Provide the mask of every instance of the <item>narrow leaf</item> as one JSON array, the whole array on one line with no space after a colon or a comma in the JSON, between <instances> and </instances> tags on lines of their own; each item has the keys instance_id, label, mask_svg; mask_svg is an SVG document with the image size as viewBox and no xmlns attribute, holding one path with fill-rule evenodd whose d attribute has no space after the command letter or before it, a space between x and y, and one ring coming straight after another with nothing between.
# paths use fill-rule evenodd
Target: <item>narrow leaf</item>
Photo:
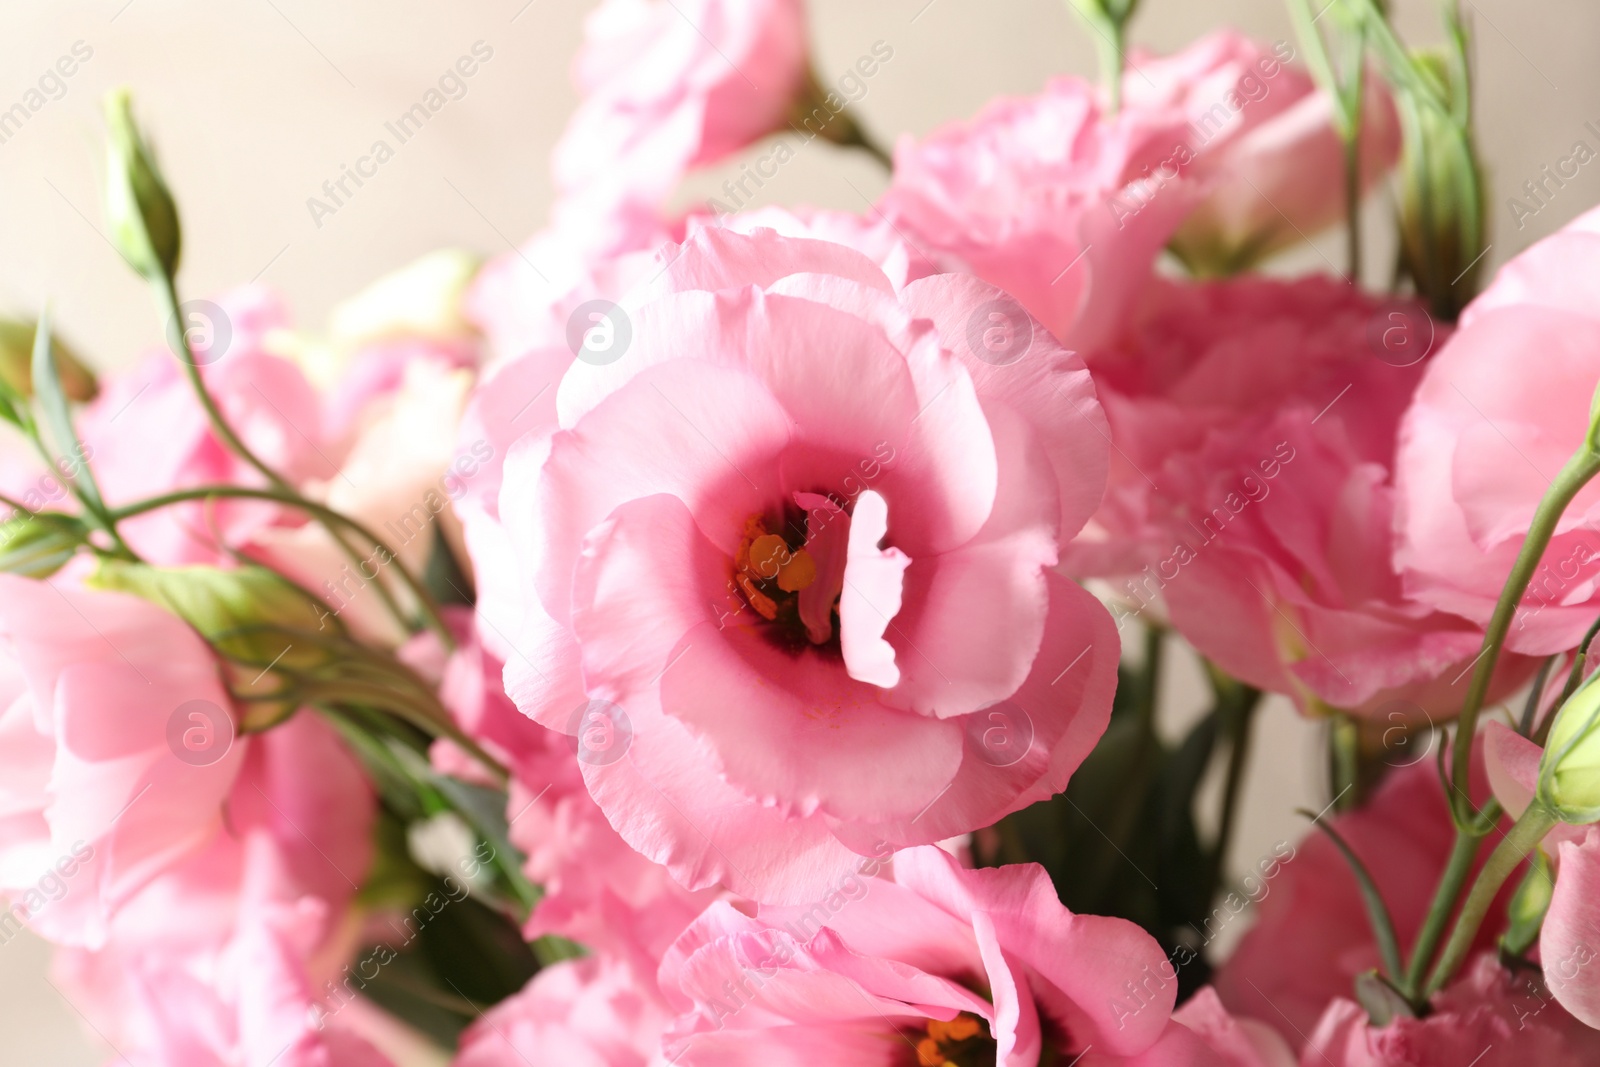
<instances>
[{"instance_id":1,"label":"narrow leaf","mask_svg":"<svg viewBox=\"0 0 1600 1067\"><path fill-rule=\"evenodd\" d=\"M40 314L34 338L31 367L33 391L47 429L52 460L61 476L71 484L77 494L93 512L104 512L104 507L98 489L86 463L81 462L85 452L76 435L52 350L50 312L47 306Z\"/></svg>"},{"instance_id":2,"label":"narrow leaf","mask_svg":"<svg viewBox=\"0 0 1600 1067\"><path fill-rule=\"evenodd\" d=\"M1375 883L1366 867L1337 831L1308 811L1299 808L1300 813L1312 819L1314 825L1323 831L1340 851L1350 866L1358 882L1387 977L1394 979L1403 974L1398 944L1390 914Z\"/></svg>"}]
</instances>

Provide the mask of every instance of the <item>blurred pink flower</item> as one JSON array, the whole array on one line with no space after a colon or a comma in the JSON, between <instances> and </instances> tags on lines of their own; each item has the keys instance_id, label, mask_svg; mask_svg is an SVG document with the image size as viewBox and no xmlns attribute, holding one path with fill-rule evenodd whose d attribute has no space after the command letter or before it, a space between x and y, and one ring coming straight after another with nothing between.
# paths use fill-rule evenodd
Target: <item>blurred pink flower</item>
<instances>
[{"instance_id":1,"label":"blurred pink flower","mask_svg":"<svg viewBox=\"0 0 1600 1067\"><path fill-rule=\"evenodd\" d=\"M0 574L0 767L0 886L11 905L0 912L0 932L14 937L20 917L39 934L65 944L102 945L111 919L149 881L204 846L222 826L222 806L244 759L245 742L232 743L232 705L210 650L181 620L146 602L123 594L87 591ZM183 747L187 730L205 730L215 756L202 744Z\"/></svg>"},{"instance_id":2,"label":"blurred pink flower","mask_svg":"<svg viewBox=\"0 0 1600 1067\"><path fill-rule=\"evenodd\" d=\"M1296 1047L1302 1046L1332 1003L1352 996L1355 977L1382 964L1356 879L1347 862L1321 830L1313 830L1281 861L1265 872L1256 921L1214 979L1223 1002L1232 1011L1272 1024ZM1454 843L1455 829L1430 751L1404 756L1415 762L1393 771L1363 808L1346 814L1325 816L1367 867L1388 908L1402 954L1410 952ZM1478 947L1489 948L1501 934L1504 924L1490 921L1479 931ZM1475 757L1473 796L1480 802L1488 797L1480 760ZM1489 914L1504 917L1508 886Z\"/></svg>"},{"instance_id":3,"label":"blurred pink flower","mask_svg":"<svg viewBox=\"0 0 1600 1067\"><path fill-rule=\"evenodd\" d=\"M760 908L753 917L722 903L713 905L679 940L660 967L660 988L678 1015L667 1031L666 1053L684 1066L742 1062L889 1063L885 1049L914 1044L920 1063L990 1062L1007 1067L1032 1067L1051 1051L1063 1062L1092 1048L1103 1055L1131 1056L1152 1047L1167 1028L1177 988L1174 968L1152 938L1127 920L1069 913L1042 869L1033 864L965 871L950 855L930 845L896 853L889 874L872 860L808 905Z\"/></svg>"},{"instance_id":4,"label":"blurred pink flower","mask_svg":"<svg viewBox=\"0 0 1600 1067\"><path fill-rule=\"evenodd\" d=\"M1471 963L1457 980L1434 997L1432 1013L1424 1019L1399 1018L1380 1028L1369 1023L1365 1009L1345 997L1330 1004L1302 1054L1301 1067L1437 1067L1458 1064L1480 1067L1580 1067L1600 1061L1600 1033L1588 1028L1563 1011L1534 977L1515 974L1500 966L1491 953L1483 953Z\"/></svg>"},{"instance_id":5,"label":"blurred pink flower","mask_svg":"<svg viewBox=\"0 0 1600 1067\"><path fill-rule=\"evenodd\" d=\"M1545 847L1554 854L1557 869L1556 882L1540 936L1539 947L1545 983L1561 1006L1590 1027L1600 1028L1600 828L1589 827L1567 840L1546 839Z\"/></svg>"},{"instance_id":6,"label":"blurred pink flower","mask_svg":"<svg viewBox=\"0 0 1600 1067\"><path fill-rule=\"evenodd\" d=\"M1333 103L1304 70L1287 65L1295 50L1281 41L1272 50L1233 31L1219 29L1168 57L1132 49L1123 79L1123 106L1145 112L1180 111L1188 122L1182 139L1169 147L1170 154L1148 177L1129 206L1137 207L1179 176L1200 183L1204 197L1173 235L1172 248L1191 268L1207 273L1233 273L1332 225L1345 217L1344 154L1333 120ZM1369 187L1397 161L1400 146L1398 119L1387 86L1375 75L1365 82L1360 160L1362 189Z\"/></svg>"},{"instance_id":7,"label":"blurred pink flower","mask_svg":"<svg viewBox=\"0 0 1600 1067\"><path fill-rule=\"evenodd\" d=\"M55 970L66 993L118 1048L138 1061L185 1067L286 1064L302 1067L386 1064L353 1030L357 1012L344 1013L356 991L348 975L359 928L348 911L370 862L374 801L363 773L329 726L307 711L253 739L227 803L227 823L202 850L150 882L115 916L105 946L93 951L73 949L58 953Z\"/></svg>"},{"instance_id":8,"label":"blurred pink flower","mask_svg":"<svg viewBox=\"0 0 1600 1067\"><path fill-rule=\"evenodd\" d=\"M896 146L893 179L882 208L919 248L941 258L948 269L969 271L1016 296L1062 343L1083 352L1116 337L1148 279L1157 256L1199 196L1199 185L1181 177L1156 196L1140 197L1146 175L1188 138L1188 116L1178 107L1127 108L1106 116L1091 85L1077 78L1057 78L1035 97L995 99L969 122L948 124L918 141L905 134Z\"/></svg>"},{"instance_id":9,"label":"blurred pink flower","mask_svg":"<svg viewBox=\"0 0 1600 1067\"><path fill-rule=\"evenodd\" d=\"M1402 428L1398 463L1400 563L1408 591L1420 600L1485 624L1529 528L1534 510L1560 468L1583 443L1600 368L1600 286L1600 211L1595 209L1505 264L1489 288L1463 312L1459 329L1431 362ZM1506 646L1533 656L1574 649L1600 609L1600 538L1600 483L1590 483L1567 509L1524 596Z\"/></svg>"},{"instance_id":10,"label":"blurred pink flower","mask_svg":"<svg viewBox=\"0 0 1600 1067\"><path fill-rule=\"evenodd\" d=\"M1225 671L1254 686L1291 695L1304 708L1316 703L1384 718L1419 722L1452 714L1461 701L1463 673L1480 650L1480 628L1406 597L1394 565L1392 468L1398 424L1422 373L1426 323L1419 308L1393 312L1418 323L1414 351L1390 352L1381 342L1389 308L1332 279L1310 278L1289 282L1249 278L1211 284L1154 283L1128 342L1088 354L1117 445L1107 497L1090 529L1065 555L1070 573L1113 576L1130 603L1119 610L1120 622L1161 603L1180 632ZM1530 673L1534 661L1512 656L1502 666L1497 692L1507 692Z\"/></svg>"},{"instance_id":11,"label":"blurred pink flower","mask_svg":"<svg viewBox=\"0 0 1600 1067\"><path fill-rule=\"evenodd\" d=\"M1079 588L1052 575L1060 535L1077 529L1099 501L1107 443L1087 373L1007 297L970 276L940 275L910 283L901 295L863 255L832 243L710 230L691 237L652 289L627 299L631 348L600 361L539 354L506 367L481 390L477 420L507 456L492 523L486 506L467 522L477 568L480 588L515 587L520 629L503 613L484 630L505 644L507 691L526 714L567 735L610 730L615 749L579 757L587 787L626 841L695 889L722 883L743 896L802 898L875 848L941 841L1059 790L1104 728L1118 648L1105 611ZM980 340L999 315L1022 341L995 353Z\"/></svg>"},{"instance_id":12,"label":"blurred pink flower","mask_svg":"<svg viewBox=\"0 0 1600 1067\"><path fill-rule=\"evenodd\" d=\"M553 164L558 192L596 205L597 213L607 214L619 205L660 205L690 168L716 161L786 126L787 114L805 85L808 61L804 9L799 0L604 0L585 22L585 40L572 70L583 99L553 151Z\"/></svg>"},{"instance_id":13,"label":"blurred pink flower","mask_svg":"<svg viewBox=\"0 0 1600 1067\"><path fill-rule=\"evenodd\" d=\"M642 1067L659 1061L661 1032L670 1016L650 978L641 982L636 973L603 956L561 962L539 972L521 992L499 1004L463 1035L453 1067L514 1067L534 1063L558 1063L566 1067Z\"/></svg>"}]
</instances>

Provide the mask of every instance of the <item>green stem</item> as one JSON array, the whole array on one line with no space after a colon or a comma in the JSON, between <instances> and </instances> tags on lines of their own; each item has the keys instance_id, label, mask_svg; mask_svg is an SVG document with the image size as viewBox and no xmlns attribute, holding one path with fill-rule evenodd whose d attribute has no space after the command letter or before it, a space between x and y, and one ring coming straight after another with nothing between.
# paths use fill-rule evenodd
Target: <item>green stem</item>
<instances>
[{"instance_id":1,"label":"green stem","mask_svg":"<svg viewBox=\"0 0 1600 1067\"><path fill-rule=\"evenodd\" d=\"M213 431L226 446L262 475L273 486L281 491L293 493L293 489L285 480L267 465L240 439L227 422L205 385L181 315L180 303L173 278L169 274L156 285L163 312L177 335L181 346L180 361L196 396L205 412Z\"/></svg>"},{"instance_id":2,"label":"green stem","mask_svg":"<svg viewBox=\"0 0 1600 1067\"><path fill-rule=\"evenodd\" d=\"M1452 756L1452 809L1458 826L1465 826L1471 817L1468 788L1473 737L1501 649L1508 634L1518 606L1564 511L1581 489L1600 471L1600 454L1587 443L1563 466L1538 506L1528 532L1490 619L1457 727Z\"/></svg>"},{"instance_id":3,"label":"green stem","mask_svg":"<svg viewBox=\"0 0 1600 1067\"><path fill-rule=\"evenodd\" d=\"M1360 204L1361 196L1359 140L1351 137L1344 140L1344 188L1346 204L1346 247L1348 279L1350 286L1359 287L1360 283L1362 259L1362 246L1360 216Z\"/></svg>"},{"instance_id":4,"label":"green stem","mask_svg":"<svg viewBox=\"0 0 1600 1067\"><path fill-rule=\"evenodd\" d=\"M1114 20L1107 20L1104 24L1096 25L1095 40L1099 66L1107 100L1107 115L1114 115L1120 112L1122 101L1123 60L1125 37L1123 24Z\"/></svg>"},{"instance_id":5,"label":"green stem","mask_svg":"<svg viewBox=\"0 0 1600 1067\"><path fill-rule=\"evenodd\" d=\"M1334 712L1330 722L1329 753L1335 811L1345 812L1357 808L1363 798L1361 758L1360 724L1351 716L1342 712Z\"/></svg>"},{"instance_id":6,"label":"green stem","mask_svg":"<svg viewBox=\"0 0 1600 1067\"><path fill-rule=\"evenodd\" d=\"M180 358L184 371L213 431L229 450L233 452L264 477L274 489L299 499L303 499L293 486L257 456L232 429L207 389L181 316L180 302L173 277L167 274L157 285L162 307L177 334L181 348ZM350 562L359 565L361 561L360 554L337 529L324 523L330 535ZM377 582L377 592L389 610L404 622L403 613L383 582Z\"/></svg>"},{"instance_id":7,"label":"green stem","mask_svg":"<svg viewBox=\"0 0 1600 1067\"><path fill-rule=\"evenodd\" d=\"M845 124L841 138L836 142L842 146L855 148L868 154L887 171L892 173L893 167L892 154L871 137L851 113L849 109L845 109L837 116L837 120Z\"/></svg>"},{"instance_id":8,"label":"green stem","mask_svg":"<svg viewBox=\"0 0 1600 1067\"><path fill-rule=\"evenodd\" d=\"M138 561L138 557L126 543L120 534L113 519L97 491L91 491L79 484L77 478L62 475L57 466L58 459L53 456L39 434L38 428L31 420L26 428L26 435L37 453L56 478L67 486L75 499L79 501L86 517L92 526L105 534L111 541L111 555L130 561ZM25 508L19 508L28 514L38 516L35 512ZM97 547L91 544L90 548L100 551Z\"/></svg>"},{"instance_id":9,"label":"green stem","mask_svg":"<svg viewBox=\"0 0 1600 1067\"><path fill-rule=\"evenodd\" d=\"M117 521L182 502L218 497L269 500L303 510L317 518L331 530L333 526L342 525L389 556L404 585L417 601L429 628L433 630L447 649L455 648L455 641L444 621L437 605L422 583L411 574L394 551L380 538L361 523L325 506L304 498L295 493L235 486L208 486L171 492L114 510L111 517Z\"/></svg>"},{"instance_id":10,"label":"green stem","mask_svg":"<svg viewBox=\"0 0 1600 1067\"><path fill-rule=\"evenodd\" d=\"M1224 725L1230 740L1230 750L1223 791L1217 835L1211 851L1208 884L1213 895L1220 885L1237 814L1238 805L1249 754L1254 719L1262 694L1260 690L1240 685L1235 692L1228 692L1224 703L1224 694L1218 693L1219 703L1224 713Z\"/></svg>"},{"instance_id":11,"label":"green stem","mask_svg":"<svg viewBox=\"0 0 1600 1067\"><path fill-rule=\"evenodd\" d=\"M1577 690L1583 679L1583 670L1588 652L1596 636L1600 631L1600 618L1587 631L1577 651L1566 681L1558 698L1552 705L1544 719L1529 736L1542 747L1555 718L1555 714Z\"/></svg>"},{"instance_id":12,"label":"green stem","mask_svg":"<svg viewBox=\"0 0 1600 1067\"><path fill-rule=\"evenodd\" d=\"M409 696L399 689L380 684L356 681L317 682L307 694L310 702L318 705L347 703L385 710L416 726L432 736L446 737L472 755L480 764L493 773L503 787L510 777L508 769L459 728L450 715L430 694L423 697Z\"/></svg>"},{"instance_id":13,"label":"green stem","mask_svg":"<svg viewBox=\"0 0 1600 1067\"><path fill-rule=\"evenodd\" d=\"M855 146L867 152L871 156L887 171L892 173L893 167L893 160L891 154L863 131L859 143Z\"/></svg>"},{"instance_id":14,"label":"green stem","mask_svg":"<svg viewBox=\"0 0 1600 1067\"><path fill-rule=\"evenodd\" d=\"M1413 947L1410 964L1405 972L1402 990L1407 999L1415 1003L1424 977L1455 908L1479 849L1481 837L1460 829L1421 930Z\"/></svg>"},{"instance_id":15,"label":"green stem","mask_svg":"<svg viewBox=\"0 0 1600 1067\"><path fill-rule=\"evenodd\" d=\"M1144 660L1139 678L1139 685L1133 708L1136 719L1140 724L1141 735L1154 737L1154 725L1158 702L1160 678L1164 658L1165 640L1165 629L1159 626L1150 626L1145 629Z\"/></svg>"},{"instance_id":16,"label":"green stem","mask_svg":"<svg viewBox=\"0 0 1600 1067\"><path fill-rule=\"evenodd\" d=\"M1556 654L1545 658L1535 676L1524 704L1523 712L1518 721L1517 732L1528 738L1533 734L1542 697L1548 682L1549 676L1560 654ZM1580 654L1576 663L1583 658Z\"/></svg>"},{"instance_id":17,"label":"green stem","mask_svg":"<svg viewBox=\"0 0 1600 1067\"><path fill-rule=\"evenodd\" d=\"M1464 962L1473 945L1480 927L1500 889L1508 878L1559 821L1543 804L1535 800L1515 823L1486 861L1465 901L1449 938L1420 996L1425 1001L1444 986Z\"/></svg>"}]
</instances>

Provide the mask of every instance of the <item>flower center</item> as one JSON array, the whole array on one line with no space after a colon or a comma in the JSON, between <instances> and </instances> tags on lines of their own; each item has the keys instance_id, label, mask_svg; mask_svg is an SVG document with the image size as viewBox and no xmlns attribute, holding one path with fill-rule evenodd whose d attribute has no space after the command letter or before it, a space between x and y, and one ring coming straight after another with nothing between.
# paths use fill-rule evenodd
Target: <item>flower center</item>
<instances>
[{"instance_id":1,"label":"flower center","mask_svg":"<svg viewBox=\"0 0 1600 1067\"><path fill-rule=\"evenodd\" d=\"M817 573L815 562L804 547L793 546L780 535L767 532L765 520L758 515L746 520L744 535L735 557L736 582L753 608L769 621L777 619L780 602L787 602L815 581Z\"/></svg>"},{"instance_id":2,"label":"flower center","mask_svg":"<svg viewBox=\"0 0 1600 1067\"><path fill-rule=\"evenodd\" d=\"M801 594L815 584L818 576L817 562L802 543L792 543L780 534L769 532L767 521L763 516L753 516L746 520L742 538L733 562L735 584L750 607L762 618L792 632L795 638L801 638L805 630L801 612Z\"/></svg>"},{"instance_id":3,"label":"flower center","mask_svg":"<svg viewBox=\"0 0 1600 1067\"><path fill-rule=\"evenodd\" d=\"M917 1042L918 1067L991 1067L996 1063L997 1045L990 1035L985 1021L969 1013L962 1013L951 1021L929 1020L927 1024L927 1036Z\"/></svg>"}]
</instances>

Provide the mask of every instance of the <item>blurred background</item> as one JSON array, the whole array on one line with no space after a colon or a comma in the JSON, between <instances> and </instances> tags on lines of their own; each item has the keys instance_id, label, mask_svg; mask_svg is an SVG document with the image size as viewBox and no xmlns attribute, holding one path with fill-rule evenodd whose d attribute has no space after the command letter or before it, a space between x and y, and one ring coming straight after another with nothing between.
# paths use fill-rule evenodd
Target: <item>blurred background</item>
<instances>
[{"instance_id":1,"label":"blurred background","mask_svg":"<svg viewBox=\"0 0 1600 1067\"><path fill-rule=\"evenodd\" d=\"M184 295L197 298L257 280L285 295L302 329L321 330L331 307L379 276L441 246L497 256L542 226L551 196L548 153L576 99L567 74L591 0L341 0L6 0L0 15L0 113L40 88L46 101L22 122L0 126L0 314L31 315L50 299L61 331L99 369L124 365L160 340L162 327L148 294L103 237L100 97L109 87L129 85L184 212ZM1095 74L1090 31L1063 0L809 0L811 44L819 77L827 83L882 40L894 50L855 109L868 130L883 144L971 114L995 94L1031 94L1055 73ZM1581 139L1600 145L1600 6L1589 0L1466 0L1464 7L1476 39L1480 149L1491 170L1490 269L1600 201L1600 164L1586 167L1534 215L1516 218L1506 200ZM1232 859L1241 872L1304 829L1295 807L1319 809L1328 801L1321 730L1277 699L1261 714ZM0 1067L97 1065L117 1058L46 978L47 948L27 934L0 947ZM1130 36L1137 46L1166 52L1221 24L1267 41L1294 40L1283 0L1145 0ZM804 203L859 212L883 190L885 175L869 158L819 143L766 183L755 203ZM461 56L492 51L454 99L333 214L314 217L306 202L351 164ZM1200 711L1206 691L1195 663L1180 660L1165 678L1164 724L1175 734ZM1382 195L1368 204L1367 279L1386 278L1394 251ZM1398 30L1412 44L1438 39L1433 0L1393 0ZM1341 260L1342 236L1331 232L1273 265L1284 272L1318 270ZM702 201L740 168L738 158L695 178L678 202ZM73 76L40 84L63 55L76 59Z\"/></svg>"}]
</instances>

